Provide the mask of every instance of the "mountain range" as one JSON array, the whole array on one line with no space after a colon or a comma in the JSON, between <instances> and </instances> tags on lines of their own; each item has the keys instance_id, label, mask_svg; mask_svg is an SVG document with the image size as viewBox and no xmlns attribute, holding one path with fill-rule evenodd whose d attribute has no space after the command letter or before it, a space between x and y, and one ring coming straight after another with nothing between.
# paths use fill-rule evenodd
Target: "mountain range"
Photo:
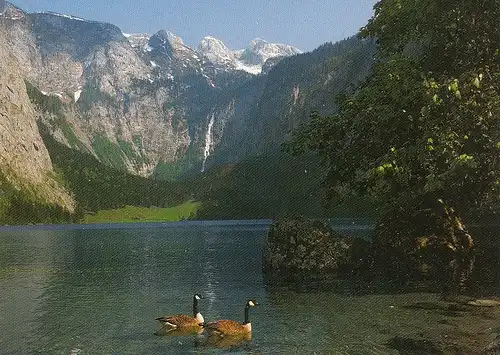
<instances>
[{"instance_id":1,"label":"mountain range","mask_svg":"<svg viewBox=\"0 0 500 355\"><path fill-rule=\"evenodd\" d=\"M0 1L0 112L2 120L1 164L3 178L16 186L28 186L40 200L56 204L70 210L74 209L71 193L58 179L37 129L38 122L53 139L67 147L93 156L101 163L138 176L172 180L189 173L203 171L215 165L238 162L252 156L275 152L294 128L307 121L310 112L332 113L335 109L334 96L354 86L368 74L373 61L374 41L353 38L334 44L329 43L310 53L304 53L292 46L255 39L243 50L231 50L220 40L210 36L205 37L197 48L188 47L176 34L161 30L152 35L123 33L117 26L56 13L28 13L6 1Z\"/></svg>"}]
</instances>

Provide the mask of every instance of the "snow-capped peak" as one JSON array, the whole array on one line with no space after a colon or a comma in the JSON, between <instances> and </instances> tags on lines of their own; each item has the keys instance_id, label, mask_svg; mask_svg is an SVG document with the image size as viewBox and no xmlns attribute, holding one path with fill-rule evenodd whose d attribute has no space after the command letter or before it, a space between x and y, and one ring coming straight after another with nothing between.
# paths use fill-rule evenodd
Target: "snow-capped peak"
<instances>
[{"instance_id":1,"label":"snow-capped peak","mask_svg":"<svg viewBox=\"0 0 500 355\"><path fill-rule=\"evenodd\" d=\"M207 51L208 52L231 52L231 51L221 40L211 36L205 36L199 45L198 50L201 52Z\"/></svg>"},{"instance_id":2,"label":"snow-capped peak","mask_svg":"<svg viewBox=\"0 0 500 355\"><path fill-rule=\"evenodd\" d=\"M220 65L228 65L233 64L236 60L234 52L227 47L222 41L214 37L210 36L205 36L198 47L198 52L206 56L212 63Z\"/></svg>"},{"instance_id":3,"label":"snow-capped peak","mask_svg":"<svg viewBox=\"0 0 500 355\"><path fill-rule=\"evenodd\" d=\"M184 42L183 42L182 38L169 31L167 31L166 34L167 34L167 38L171 45L174 47L178 45L180 45L184 46Z\"/></svg>"},{"instance_id":4,"label":"snow-capped peak","mask_svg":"<svg viewBox=\"0 0 500 355\"><path fill-rule=\"evenodd\" d=\"M276 57L281 57L290 56L302 53L300 50L295 47L288 45L276 43L270 43L260 38L256 38L251 41L249 45L241 54L240 59L250 64L257 65L261 65L265 63L268 59Z\"/></svg>"},{"instance_id":5,"label":"snow-capped peak","mask_svg":"<svg viewBox=\"0 0 500 355\"><path fill-rule=\"evenodd\" d=\"M220 40L211 36L206 36L201 42L197 50L210 60L214 64L228 68L239 70L243 70L252 74L258 74L262 71L262 67L267 60L271 58L291 56L302 52L296 48L288 45L271 43L259 38L252 40L246 49L238 50L234 51L230 49Z\"/></svg>"}]
</instances>

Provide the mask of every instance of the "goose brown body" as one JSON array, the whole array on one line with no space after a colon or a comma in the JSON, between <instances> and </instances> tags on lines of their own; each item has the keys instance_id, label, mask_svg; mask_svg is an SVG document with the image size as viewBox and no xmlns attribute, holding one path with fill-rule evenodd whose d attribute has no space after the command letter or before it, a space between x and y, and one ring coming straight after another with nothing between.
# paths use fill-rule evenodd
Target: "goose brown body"
<instances>
[{"instance_id":1,"label":"goose brown body","mask_svg":"<svg viewBox=\"0 0 500 355\"><path fill-rule=\"evenodd\" d=\"M157 318L157 320L161 322L165 325L170 325L173 327L184 327L199 326L200 323L202 323L203 319L198 318L184 314L176 314L178 315L165 316Z\"/></svg>"},{"instance_id":2,"label":"goose brown body","mask_svg":"<svg viewBox=\"0 0 500 355\"><path fill-rule=\"evenodd\" d=\"M193 295L193 317L185 314L179 314L160 317L155 319L162 323L165 328L170 329L185 328L200 327L200 323L204 323L204 319L198 309L198 301L202 297L198 294Z\"/></svg>"},{"instance_id":3,"label":"goose brown body","mask_svg":"<svg viewBox=\"0 0 500 355\"><path fill-rule=\"evenodd\" d=\"M245 321L242 323L231 320L220 320L207 323L203 325L209 334L209 335L230 336L246 334L251 333L252 330L251 323L249 320L249 309L259 304L255 300L250 300L246 302L245 311Z\"/></svg>"},{"instance_id":4,"label":"goose brown body","mask_svg":"<svg viewBox=\"0 0 500 355\"><path fill-rule=\"evenodd\" d=\"M205 329L197 324L196 325L190 326L183 326L174 328L166 326L160 327L162 328L158 330L153 334L160 336L166 336L164 335L173 336L180 336L201 335Z\"/></svg>"},{"instance_id":5,"label":"goose brown body","mask_svg":"<svg viewBox=\"0 0 500 355\"><path fill-rule=\"evenodd\" d=\"M226 335L235 335L249 333L251 332L251 323L244 324L231 320L218 320L220 321L210 322L206 324L205 328L209 334Z\"/></svg>"}]
</instances>

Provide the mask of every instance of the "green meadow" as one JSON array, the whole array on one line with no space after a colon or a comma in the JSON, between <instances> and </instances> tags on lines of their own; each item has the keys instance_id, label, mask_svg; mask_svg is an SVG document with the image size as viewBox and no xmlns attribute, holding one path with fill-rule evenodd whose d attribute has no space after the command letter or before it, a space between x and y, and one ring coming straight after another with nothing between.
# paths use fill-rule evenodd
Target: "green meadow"
<instances>
[{"instance_id":1,"label":"green meadow","mask_svg":"<svg viewBox=\"0 0 500 355\"><path fill-rule=\"evenodd\" d=\"M184 220L195 215L200 205L200 202L190 201L173 207L165 208L149 207L127 206L116 209L101 210L93 214L88 214L84 216L83 223L104 223L119 222L123 223L132 222L153 222L176 221Z\"/></svg>"}]
</instances>

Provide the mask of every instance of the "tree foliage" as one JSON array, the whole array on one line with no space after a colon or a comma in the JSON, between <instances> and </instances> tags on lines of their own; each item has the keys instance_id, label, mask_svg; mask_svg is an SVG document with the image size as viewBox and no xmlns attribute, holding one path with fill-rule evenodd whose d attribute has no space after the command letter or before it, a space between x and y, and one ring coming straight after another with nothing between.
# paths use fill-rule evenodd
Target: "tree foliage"
<instances>
[{"instance_id":1,"label":"tree foliage","mask_svg":"<svg viewBox=\"0 0 500 355\"><path fill-rule=\"evenodd\" d=\"M333 193L345 187L363 193L372 193L393 202L418 198L441 198L462 211L498 200L500 185L500 29L498 25L500 0L457 1L433 0L381 0L375 6L375 14L361 31L361 37L373 37L377 39L377 61L371 75L352 96L345 96L339 99L339 113L331 116L312 115L310 123L297 133L289 147L296 151L310 149L320 154L328 172L326 181Z\"/></svg>"}]
</instances>

